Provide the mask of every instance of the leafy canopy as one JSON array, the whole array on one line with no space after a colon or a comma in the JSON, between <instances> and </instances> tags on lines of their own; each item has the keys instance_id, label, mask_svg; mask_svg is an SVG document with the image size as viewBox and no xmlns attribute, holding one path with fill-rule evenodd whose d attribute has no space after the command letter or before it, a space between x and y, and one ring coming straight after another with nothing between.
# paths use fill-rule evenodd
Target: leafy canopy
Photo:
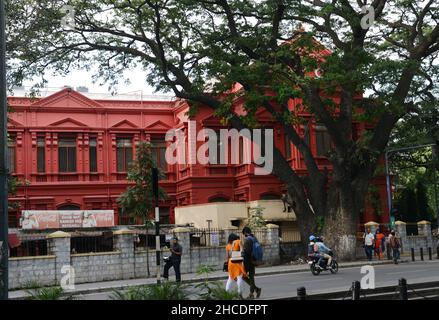
<instances>
[{"instance_id":1,"label":"leafy canopy","mask_svg":"<svg viewBox=\"0 0 439 320\"><path fill-rule=\"evenodd\" d=\"M125 212L134 216L143 218L145 221L149 219L155 204L152 188L152 173L151 169L156 166L155 160L153 159L151 151L151 145L149 142L141 141L136 147L136 156L135 158L129 167L127 175L127 180L133 183L118 199L118 203L125 211ZM166 199L166 194L163 189L159 185L159 200Z\"/></svg>"}]
</instances>

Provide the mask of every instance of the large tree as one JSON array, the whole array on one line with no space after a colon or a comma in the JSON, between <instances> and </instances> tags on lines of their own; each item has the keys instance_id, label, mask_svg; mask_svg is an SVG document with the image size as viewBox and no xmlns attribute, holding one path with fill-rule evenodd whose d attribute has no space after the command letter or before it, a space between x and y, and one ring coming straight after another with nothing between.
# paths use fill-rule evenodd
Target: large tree
<instances>
[{"instance_id":1,"label":"large tree","mask_svg":"<svg viewBox=\"0 0 439 320\"><path fill-rule=\"evenodd\" d=\"M437 56L439 48L438 8L435 1L385 0L334 0L330 1L266 0L81 0L69 1L31 0L9 0L8 42L11 79L20 79L43 74L49 66L56 72L68 72L74 67L100 66L96 76L112 84L117 83L122 71L137 65L143 67L148 81L160 91L170 90L178 97L186 99L194 106L202 104L211 108L231 126L238 129L258 126L256 111L264 108L283 126L288 137L302 155L307 168L307 175L300 175L291 168L279 149L274 149L273 172L286 186L288 203L293 206L300 226L303 242L315 230L317 217L323 221L328 240L342 258L354 258L356 224L363 208L369 182L397 121L417 105L420 96L429 93L427 78L437 82ZM299 131L300 118L298 109L291 110L287 103L293 99L304 103L301 108L327 127L333 147L327 156L332 166L332 171L321 170ZM374 129L358 139L353 135L352 124L354 120L374 122ZM231 106L236 95L243 96L246 117L235 114ZM66 11L61 9L65 3L74 6L74 26L68 22ZM235 94L221 94L239 82L243 89ZM322 73L321 77L310 76L317 67ZM361 7L366 5L370 8L362 13ZM300 31L299 24L309 31ZM368 95L359 100L363 93Z\"/></svg>"}]
</instances>

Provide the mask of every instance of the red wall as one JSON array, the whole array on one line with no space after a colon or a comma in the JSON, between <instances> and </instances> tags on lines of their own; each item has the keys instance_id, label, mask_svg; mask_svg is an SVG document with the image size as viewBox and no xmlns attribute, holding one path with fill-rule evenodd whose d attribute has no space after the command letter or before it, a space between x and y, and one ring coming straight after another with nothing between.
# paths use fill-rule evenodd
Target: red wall
<instances>
[{"instance_id":1,"label":"red wall","mask_svg":"<svg viewBox=\"0 0 439 320\"><path fill-rule=\"evenodd\" d=\"M187 116L188 106L185 101L135 101L113 100L92 100L77 92L68 88L45 98L34 99L17 97L10 97L8 101L13 110L9 117L9 134L16 134L16 169L14 174L21 179L30 181L28 185L20 188L17 195L9 200L20 202L20 210L54 210L66 205L76 205L81 209L114 209L116 213L115 222L119 219L116 199L127 187L126 175L116 171L116 138L122 136L131 136L134 142L164 136L170 127L184 130L187 137ZM168 198L161 206L170 210L170 223L174 222L174 206L206 203L216 197L222 197L232 201L246 201L260 199L264 194L281 195L283 188L281 183L274 176L254 176L254 165L168 165L166 179L160 183L168 194ZM58 172L58 144L59 136L68 133L74 134L77 138L77 172L72 174L63 174ZM222 128L220 122L212 116L211 109L201 108L195 119L198 131L202 128ZM98 160L98 174L89 173L89 135L96 135L98 140L97 154ZM284 135L280 125L272 121L268 115L262 113L258 116L273 128L275 145L284 152ZM379 187L382 197L384 215L375 217L368 213L371 209L366 207L366 212L362 220L374 219L379 222L387 222L388 218L385 197L384 179L377 179L376 183ZM38 135L45 135L45 173L37 173L37 149L36 140ZM306 168L296 148L291 145L291 165L300 173L306 173ZM330 167L326 158L319 158L318 163L321 168ZM18 220L20 212L10 213L10 220ZM311 126L311 148L315 151L316 147Z\"/></svg>"}]
</instances>

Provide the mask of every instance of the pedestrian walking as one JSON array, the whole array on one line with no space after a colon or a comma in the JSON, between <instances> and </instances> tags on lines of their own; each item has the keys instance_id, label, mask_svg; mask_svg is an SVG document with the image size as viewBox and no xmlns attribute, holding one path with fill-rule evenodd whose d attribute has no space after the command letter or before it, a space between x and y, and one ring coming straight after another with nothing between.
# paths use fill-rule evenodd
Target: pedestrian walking
<instances>
[{"instance_id":1,"label":"pedestrian walking","mask_svg":"<svg viewBox=\"0 0 439 320\"><path fill-rule=\"evenodd\" d=\"M172 240L171 249L170 247L171 256L167 260L164 267L164 276L163 274L164 279L168 280L169 274L169 270L172 266L174 269L176 278L176 282L181 282L181 275L180 268L181 258L183 251L183 250L182 246L178 243L178 239L175 235Z\"/></svg>"},{"instance_id":2,"label":"pedestrian walking","mask_svg":"<svg viewBox=\"0 0 439 320\"><path fill-rule=\"evenodd\" d=\"M250 292L249 299L253 299L255 292L258 299L261 294L262 289L256 286L255 281L255 264L253 260L253 244L257 241L250 228L248 227L243 227L242 233L245 237L243 250L244 266L245 270L248 274L248 278L250 283Z\"/></svg>"},{"instance_id":3,"label":"pedestrian walking","mask_svg":"<svg viewBox=\"0 0 439 320\"><path fill-rule=\"evenodd\" d=\"M396 234L394 230L391 231L391 236L389 241L390 243L390 247L392 250L392 255L394 263L394 264L398 264L398 260L400 257L400 247L401 247L399 239L396 236Z\"/></svg>"},{"instance_id":4,"label":"pedestrian walking","mask_svg":"<svg viewBox=\"0 0 439 320\"><path fill-rule=\"evenodd\" d=\"M226 258L228 275L228 279L226 285L226 291L230 291L232 288L234 283L237 283L239 297L243 300L243 284L245 280L246 274L244 267L244 262L242 252L242 245L239 236L233 233L229 235L228 242L226 246Z\"/></svg>"},{"instance_id":5,"label":"pedestrian walking","mask_svg":"<svg viewBox=\"0 0 439 320\"><path fill-rule=\"evenodd\" d=\"M370 228L367 228L366 233L364 237L364 245L365 251L368 261L370 261L372 260L372 256L374 245L374 240L375 240L374 236L371 232Z\"/></svg>"},{"instance_id":6,"label":"pedestrian walking","mask_svg":"<svg viewBox=\"0 0 439 320\"><path fill-rule=\"evenodd\" d=\"M385 248L385 235L379 230L381 229L377 229L375 233L375 241L374 245L375 253L378 257L379 261L380 260Z\"/></svg>"}]
</instances>

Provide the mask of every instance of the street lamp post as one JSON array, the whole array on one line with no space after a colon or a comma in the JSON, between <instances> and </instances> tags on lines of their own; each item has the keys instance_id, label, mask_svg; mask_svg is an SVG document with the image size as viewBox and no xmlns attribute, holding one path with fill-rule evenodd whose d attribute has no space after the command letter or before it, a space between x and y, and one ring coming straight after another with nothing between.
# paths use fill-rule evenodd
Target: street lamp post
<instances>
[{"instance_id":1,"label":"street lamp post","mask_svg":"<svg viewBox=\"0 0 439 320\"><path fill-rule=\"evenodd\" d=\"M387 197L388 207L390 219L390 229L393 229L394 219L392 208L391 190L390 181L389 168L388 159L390 151L386 151L385 154L385 167L386 179Z\"/></svg>"},{"instance_id":2,"label":"street lamp post","mask_svg":"<svg viewBox=\"0 0 439 320\"><path fill-rule=\"evenodd\" d=\"M7 108L6 85L6 68L5 64L6 54L5 25L5 0L0 0L0 299L4 300L8 299L8 216L8 196L7 177L8 173L7 160Z\"/></svg>"},{"instance_id":3,"label":"street lamp post","mask_svg":"<svg viewBox=\"0 0 439 320\"><path fill-rule=\"evenodd\" d=\"M157 269L156 271L157 283L158 285L161 281L161 268L160 264L161 260L160 235L160 218L158 202L158 169L156 168L152 168L152 186L155 205L155 224L156 246L156 264Z\"/></svg>"},{"instance_id":4,"label":"street lamp post","mask_svg":"<svg viewBox=\"0 0 439 320\"><path fill-rule=\"evenodd\" d=\"M439 234L439 201L438 197L437 176L437 172L439 169L438 163L439 151L439 140L437 140L435 145L433 147L433 163L434 183L434 190L435 200L436 210L437 230Z\"/></svg>"}]
</instances>

